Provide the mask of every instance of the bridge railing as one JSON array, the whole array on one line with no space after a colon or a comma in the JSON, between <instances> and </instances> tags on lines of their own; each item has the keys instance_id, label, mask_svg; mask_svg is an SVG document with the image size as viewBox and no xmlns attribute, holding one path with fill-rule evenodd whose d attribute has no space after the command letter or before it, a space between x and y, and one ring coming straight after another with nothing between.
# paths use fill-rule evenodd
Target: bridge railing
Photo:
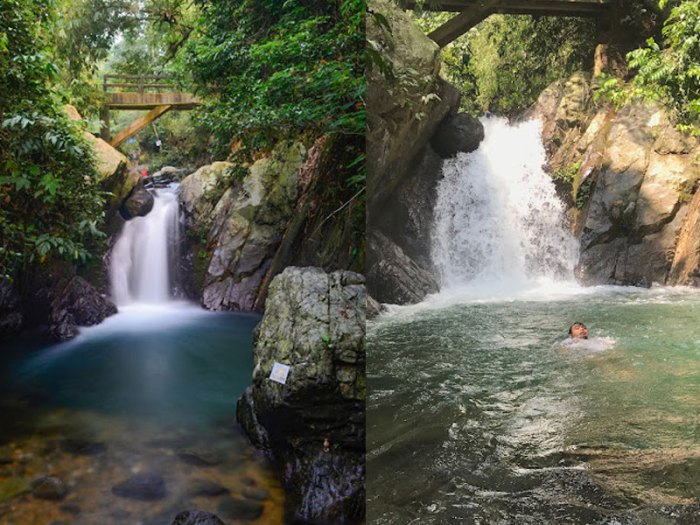
<instances>
[{"instance_id":1,"label":"bridge railing","mask_svg":"<svg viewBox=\"0 0 700 525\"><path fill-rule=\"evenodd\" d=\"M103 88L105 93L124 92L136 92L142 94L149 92L159 92L165 90L176 90L177 86L173 83L161 82L169 78L163 75L127 75L109 74L103 76ZM122 80L122 82L111 82L112 79L117 80Z\"/></svg>"}]
</instances>

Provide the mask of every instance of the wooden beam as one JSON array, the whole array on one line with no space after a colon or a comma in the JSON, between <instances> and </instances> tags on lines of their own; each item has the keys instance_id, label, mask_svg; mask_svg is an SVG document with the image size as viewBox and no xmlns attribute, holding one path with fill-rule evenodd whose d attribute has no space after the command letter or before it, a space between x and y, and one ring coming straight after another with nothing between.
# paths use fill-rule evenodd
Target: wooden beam
<instances>
[{"instance_id":1,"label":"wooden beam","mask_svg":"<svg viewBox=\"0 0 700 525\"><path fill-rule=\"evenodd\" d=\"M115 148L134 135L168 111L174 107L171 105L164 105L156 107L143 116L137 119L130 124L123 130L116 134L110 143Z\"/></svg>"},{"instance_id":2,"label":"wooden beam","mask_svg":"<svg viewBox=\"0 0 700 525\"><path fill-rule=\"evenodd\" d=\"M444 1L426 5L425 10L442 11L461 10L460 14L451 19L428 35L433 40L442 48L460 36L492 14L498 13L507 14L526 14L560 16L594 16L601 15L606 12L611 0L442 0ZM416 3L412 0L407 5L413 5Z\"/></svg>"},{"instance_id":3,"label":"wooden beam","mask_svg":"<svg viewBox=\"0 0 700 525\"><path fill-rule=\"evenodd\" d=\"M557 12L565 11L568 12L580 12L599 11L607 9L611 3L610 0L504 0L500 2L502 9L507 9L510 7L521 9L527 9L533 11L539 11L547 9ZM400 4L407 9L419 9L423 11L446 12L461 12L482 2L484 0L449 0L427 1L419 5L415 0L408 0Z\"/></svg>"},{"instance_id":4,"label":"wooden beam","mask_svg":"<svg viewBox=\"0 0 700 525\"><path fill-rule=\"evenodd\" d=\"M463 34L490 15L499 2L499 0L484 0L474 4L436 29L428 35L434 41L442 48Z\"/></svg>"}]
</instances>

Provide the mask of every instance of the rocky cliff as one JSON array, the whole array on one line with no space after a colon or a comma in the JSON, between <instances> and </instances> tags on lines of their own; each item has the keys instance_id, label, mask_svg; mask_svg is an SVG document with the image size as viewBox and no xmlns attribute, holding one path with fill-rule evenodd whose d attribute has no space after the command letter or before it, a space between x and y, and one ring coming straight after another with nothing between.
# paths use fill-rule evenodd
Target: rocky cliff
<instances>
[{"instance_id":1,"label":"rocky cliff","mask_svg":"<svg viewBox=\"0 0 700 525\"><path fill-rule=\"evenodd\" d=\"M698 270L697 249L700 245L697 227L700 209L696 190L700 174L700 146L697 140L677 131L664 108L655 104L635 103L618 110L606 105L596 106L591 98L595 86L585 74L577 74L566 81L558 82L545 91L529 114L543 119L543 138L550 155L550 167L571 205L572 229L580 237L581 247L577 276L585 284L624 284L648 286L653 283L672 284L696 284Z\"/></svg>"},{"instance_id":2,"label":"rocky cliff","mask_svg":"<svg viewBox=\"0 0 700 525\"><path fill-rule=\"evenodd\" d=\"M238 403L237 418L254 444L265 452L282 470L287 497L286 501L288 522L336 525L359 523L364 519L365 497L364 488L365 404L365 306L366 296L363 277L355 272L339 271L328 274L319 268L289 267L272 280L263 318L255 333L253 382ZM273 381L270 377L275 363L289 366L288 375L283 383Z\"/></svg>"},{"instance_id":3,"label":"rocky cliff","mask_svg":"<svg viewBox=\"0 0 700 525\"><path fill-rule=\"evenodd\" d=\"M181 182L180 198L185 215L188 246L187 274L193 276L187 288L190 296L201 301L205 307L214 310L262 310L270 281L288 265L317 265L329 270L343 268L363 270L364 205L358 196L342 177L342 167L350 162L343 139L322 136L307 147L300 142L281 142L267 155L250 165L227 162L218 162L201 168Z\"/></svg>"},{"instance_id":4,"label":"rocky cliff","mask_svg":"<svg viewBox=\"0 0 700 525\"><path fill-rule=\"evenodd\" d=\"M372 0L369 4L370 11L382 14L389 25L388 29L370 16L367 23L367 33L370 44L384 60L391 75L374 66L368 73L367 103L368 115L367 148L368 190L368 237L367 274L369 295L382 302L403 304L417 302L438 289L430 257L430 237L437 184L441 177L442 160L462 151L474 151L483 137L483 128L479 122L467 115L457 113L460 99L457 90L439 77L440 65L439 47L413 23L405 12L388 0Z\"/></svg>"}]
</instances>

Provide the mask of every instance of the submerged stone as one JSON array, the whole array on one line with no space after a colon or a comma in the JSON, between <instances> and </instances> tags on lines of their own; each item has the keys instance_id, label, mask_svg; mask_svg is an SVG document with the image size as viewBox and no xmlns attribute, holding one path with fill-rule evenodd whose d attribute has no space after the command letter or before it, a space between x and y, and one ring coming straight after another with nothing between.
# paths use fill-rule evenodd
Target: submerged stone
<instances>
[{"instance_id":1,"label":"submerged stone","mask_svg":"<svg viewBox=\"0 0 700 525\"><path fill-rule=\"evenodd\" d=\"M51 500L61 500L66 496L68 489L62 480L53 476L46 476L33 481L31 485L32 493L36 498Z\"/></svg>"},{"instance_id":2,"label":"submerged stone","mask_svg":"<svg viewBox=\"0 0 700 525\"><path fill-rule=\"evenodd\" d=\"M187 491L188 495L193 496L201 496L212 497L224 495L230 492L227 488L215 482L207 480L194 480L189 487Z\"/></svg>"},{"instance_id":3,"label":"submerged stone","mask_svg":"<svg viewBox=\"0 0 700 525\"><path fill-rule=\"evenodd\" d=\"M142 473L134 476L117 485L112 488L112 493L116 495L124 498L148 501L161 499L166 495L165 481L159 474L153 473Z\"/></svg>"},{"instance_id":4,"label":"submerged stone","mask_svg":"<svg viewBox=\"0 0 700 525\"><path fill-rule=\"evenodd\" d=\"M208 512L197 510L188 510L180 513L176 516L171 525L225 525L216 515Z\"/></svg>"},{"instance_id":5,"label":"submerged stone","mask_svg":"<svg viewBox=\"0 0 700 525\"><path fill-rule=\"evenodd\" d=\"M235 519L252 520L257 518L263 513L263 506L260 502L243 499L226 498L219 503L218 512L225 518Z\"/></svg>"}]
</instances>

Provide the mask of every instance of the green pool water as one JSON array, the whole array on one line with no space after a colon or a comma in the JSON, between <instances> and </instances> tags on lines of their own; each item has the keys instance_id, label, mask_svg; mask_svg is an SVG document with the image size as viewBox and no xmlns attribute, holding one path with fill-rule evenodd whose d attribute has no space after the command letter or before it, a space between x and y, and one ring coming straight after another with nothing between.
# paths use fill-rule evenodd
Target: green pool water
<instances>
[{"instance_id":1,"label":"green pool water","mask_svg":"<svg viewBox=\"0 0 700 525\"><path fill-rule=\"evenodd\" d=\"M478 301L442 296L418 306L395 308L368 324L368 481L368 523L377 524L686 524L700 523L700 316L700 292L691 289L575 288L558 293L522 294L516 298ZM591 331L591 341L576 348L561 346L572 321L584 321Z\"/></svg>"},{"instance_id":2,"label":"green pool water","mask_svg":"<svg viewBox=\"0 0 700 525\"><path fill-rule=\"evenodd\" d=\"M45 525L52 523L80 525L169 525L181 510L198 509L215 513L228 523L245 519L247 523L269 524L282 523L284 494L270 465L251 445L235 421L236 401L250 383L252 368L252 330L261 317L251 314L213 313L185 303L170 302L165 304L127 306L98 326L84 329L76 340L57 345L38 339L20 339L5 345L0 355L0 525ZM114 486L142 473L155 473L164 480L164 495L153 500L126 498L114 493ZM29 489L31 481L47 475L59 477L67 488L67 496L57 501L36 498Z\"/></svg>"}]
</instances>

